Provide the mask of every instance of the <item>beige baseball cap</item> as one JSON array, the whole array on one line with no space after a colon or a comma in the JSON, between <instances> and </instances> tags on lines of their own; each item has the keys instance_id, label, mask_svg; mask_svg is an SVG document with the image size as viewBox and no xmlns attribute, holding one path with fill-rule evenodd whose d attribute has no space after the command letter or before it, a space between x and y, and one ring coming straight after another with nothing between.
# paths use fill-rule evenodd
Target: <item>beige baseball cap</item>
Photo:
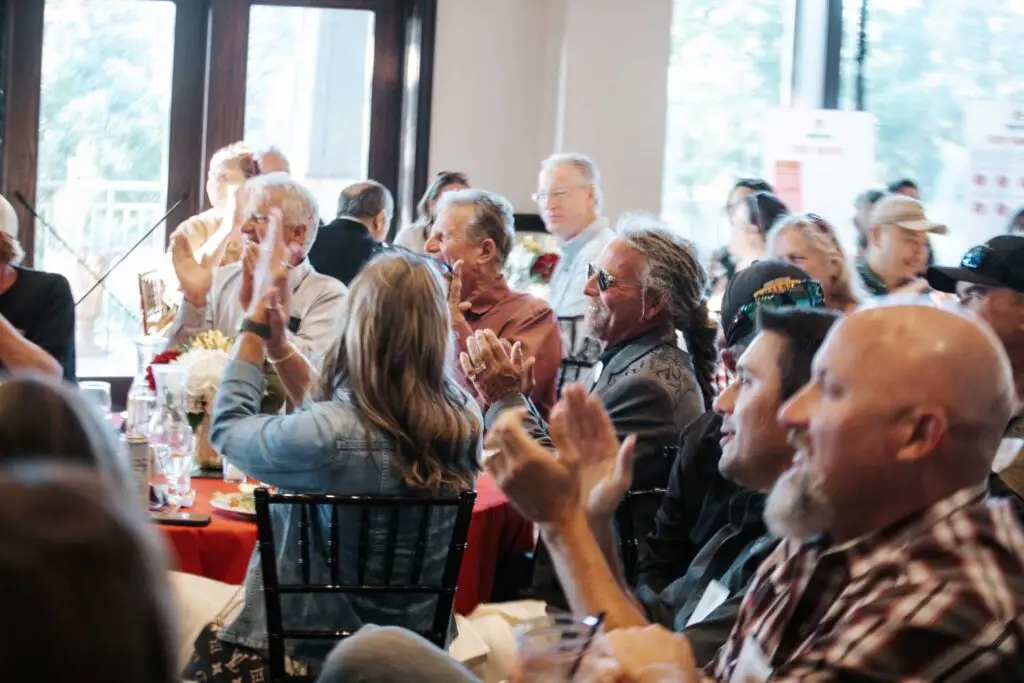
<instances>
[{"instance_id":1,"label":"beige baseball cap","mask_svg":"<svg viewBox=\"0 0 1024 683\"><path fill-rule=\"evenodd\" d=\"M891 194L880 200L873 209L870 218L870 225L875 226L893 225L913 231L943 234L947 233L947 227L943 224L933 222L926 217L924 206L920 201L908 196L897 194Z\"/></svg>"}]
</instances>

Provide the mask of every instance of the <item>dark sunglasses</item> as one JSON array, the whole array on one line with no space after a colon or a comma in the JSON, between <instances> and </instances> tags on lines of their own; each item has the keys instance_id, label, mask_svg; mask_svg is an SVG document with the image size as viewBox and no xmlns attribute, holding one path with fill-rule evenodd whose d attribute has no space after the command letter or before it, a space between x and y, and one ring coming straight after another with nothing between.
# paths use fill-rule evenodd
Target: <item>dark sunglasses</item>
<instances>
[{"instance_id":1,"label":"dark sunglasses","mask_svg":"<svg viewBox=\"0 0 1024 683\"><path fill-rule=\"evenodd\" d=\"M739 335L740 330L750 330L756 323L759 310L774 310L787 307L810 308L824 307L825 300L822 285L816 281L807 279L801 280L794 279L787 282L784 290L772 289L763 293L755 293L754 298L739 309L726 329L727 346L731 346Z\"/></svg>"},{"instance_id":2,"label":"dark sunglasses","mask_svg":"<svg viewBox=\"0 0 1024 683\"><path fill-rule=\"evenodd\" d=\"M604 292L618 280L603 269L597 268L592 264L588 264L587 275L588 280L596 276L597 280L597 284L599 291Z\"/></svg>"},{"instance_id":3,"label":"dark sunglasses","mask_svg":"<svg viewBox=\"0 0 1024 683\"><path fill-rule=\"evenodd\" d=\"M1020 290L1024 290L1024 278L1019 277L1006 266L991 247L987 245L980 245L971 248L964 256L961 261L960 266L998 281L1009 287Z\"/></svg>"}]
</instances>

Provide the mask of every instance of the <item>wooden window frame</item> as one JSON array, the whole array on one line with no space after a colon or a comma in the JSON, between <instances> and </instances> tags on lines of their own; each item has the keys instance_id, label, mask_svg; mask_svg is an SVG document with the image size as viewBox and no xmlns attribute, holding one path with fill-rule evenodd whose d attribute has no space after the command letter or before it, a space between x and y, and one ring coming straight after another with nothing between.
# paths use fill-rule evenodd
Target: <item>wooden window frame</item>
<instances>
[{"instance_id":1,"label":"wooden window frame","mask_svg":"<svg viewBox=\"0 0 1024 683\"><path fill-rule=\"evenodd\" d=\"M174 2L176 7L168 161L167 208L184 196L184 201L166 220L165 237L184 219L201 211L205 204L205 174L208 159L216 149L243 138L249 15L251 5L264 5L367 10L375 12L374 65L371 88L372 111L367 175L392 189L396 197L396 215L402 215L403 201L412 204L426 188L435 27L437 0L137 0ZM31 206L36 203L39 113L45 0L0 0L0 66L0 113L2 117L0 189L14 207L19 219L19 238L26 252L25 265L33 265L36 225L32 216L16 197L20 194ZM418 72L410 75L408 60L411 51L419 55Z\"/></svg>"}]
</instances>

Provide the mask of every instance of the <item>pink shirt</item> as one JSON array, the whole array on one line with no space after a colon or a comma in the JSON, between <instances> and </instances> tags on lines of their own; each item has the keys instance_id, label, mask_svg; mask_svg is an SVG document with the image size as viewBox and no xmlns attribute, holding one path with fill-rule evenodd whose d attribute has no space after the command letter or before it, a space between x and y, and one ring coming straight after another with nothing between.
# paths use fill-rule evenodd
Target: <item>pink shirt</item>
<instances>
[{"instance_id":1,"label":"pink shirt","mask_svg":"<svg viewBox=\"0 0 1024 683\"><path fill-rule=\"evenodd\" d=\"M556 400L558 370L562 356L562 339L557 319L551 307L543 300L525 293L512 291L503 277L495 286L483 292L475 293L468 299L472 304L470 310L465 312L466 325L456 329L458 351L464 351L466 338L476 330L490 329L500 338L512 343L521 342L525 359L534 356L536 361L534 369L536 385L530 397L545 419ZM462 374L461 366L456 363L459 378L471 391L471 386ZM487 408L482 399L477 396L483 411Z\"/></svg>"}]
</instances>

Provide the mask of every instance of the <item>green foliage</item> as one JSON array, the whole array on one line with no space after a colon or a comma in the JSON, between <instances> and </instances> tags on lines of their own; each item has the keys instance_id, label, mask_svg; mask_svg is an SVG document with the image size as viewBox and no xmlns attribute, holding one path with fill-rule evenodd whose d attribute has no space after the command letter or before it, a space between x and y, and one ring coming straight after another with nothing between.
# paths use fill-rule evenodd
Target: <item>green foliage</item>
<instances>
[{"instance_id":1,"label":"green foliage","mask_svg":"<svg viewBox=\"0 0 1024 683\"><path fill-rule=\"evenodd\" d=\"M964 148L963 122L965 102L974 99L1015 99L1024 95L1024 80L1020 72L1024 48L1024 4L1016 0L871 0L869 8L865 106L879 121L876 152L879 180L887 181L906 176L916 179L927 197L935 197L949 152ZM842 98L844 107L853 109L858 2L846 2Z\"/></svg>"},{"instance_id":2,"label":"green foliage","mask_svg":"<svg viewBox=\"0 0 1024 683\"><path fill-rule=\"evenodd\" d=\"M39 178L44 181L67 179L66 159L74 155L81 141L91 141L96 147L96 163L103 178L114 180L158 180L163 177L169 125L175 8L172 2L138 2L122 0L46 0L45 14L42 89L40 108Z\"/></svg>"}]
</instances>

